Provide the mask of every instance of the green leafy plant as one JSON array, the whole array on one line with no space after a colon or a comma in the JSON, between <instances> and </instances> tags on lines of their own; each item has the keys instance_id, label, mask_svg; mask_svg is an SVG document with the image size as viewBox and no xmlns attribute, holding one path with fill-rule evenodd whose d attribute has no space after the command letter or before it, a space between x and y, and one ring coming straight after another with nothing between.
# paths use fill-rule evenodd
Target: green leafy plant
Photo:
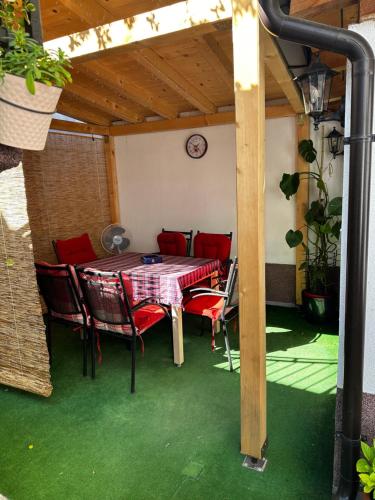
<instances>
[{"instance_id":1,"label":"green leafy plant","mask_svg":"<svg viewBox=\"0 0 375 500\"><path fill-rule=\"evenodd\" d=\"M375 438L373 441L373 445L371 446L364 442L361 442L361 448L363 457L358 460L356 466L357 471L359 474L359 478L363 487L363 491L366 493L372 493L372 498L375 499Z\"/></svg>"},{"instance_id":2,"label":"green leafy plant","mask_svg":"<svg viewBox=\"0 0 375 500\"><path fill-rule=\"evenodd\" d=\"M304 227L308 228L306 241L300 227L295 230L290 229L286 234L285 238L289 247L293 248L302 245L305 251L305 259L298 268L306 271L306 287L310 292L318 294L327 294L330 284L330 269L336 264L337 248L341 229L342 197L337 197L330 200L327 185L324 179L326 171L317 159L317 152L311 140L304 140L299 143L298 150L302 158L312 166L305 172L297 172L293 174L284 173L280 183L280 188L288 200L297 193L302 179L307 179L316 184L317 192L317 199L313 200L304 216L305 222Z\"/></svg>"},{"instance_id":3,"label":"green leafy plant","mask_svg":"<svg viewBox=\"0 0 375 500\"><path fill-rule=\"evenodd\" d=\"M10 0L2 3L0 9L0 18L1 26L6 29L8 35L0 38L3 43L0 49L0 83L4 78L6 73L25 78L26 86L31 94L35 94L35 82L40 82L49 86L55 86L62 87L68 82L72 82L71 75L67 69L72 66L62 50L54 51L48 51L40 44L31 38L25 30L25 23L29 23L29 13L33 11L33 5L28 2L24 2L22 11L16 9L14 1ZM21 15L22 22L19 20Z\"/></svg>"}]
</instances>

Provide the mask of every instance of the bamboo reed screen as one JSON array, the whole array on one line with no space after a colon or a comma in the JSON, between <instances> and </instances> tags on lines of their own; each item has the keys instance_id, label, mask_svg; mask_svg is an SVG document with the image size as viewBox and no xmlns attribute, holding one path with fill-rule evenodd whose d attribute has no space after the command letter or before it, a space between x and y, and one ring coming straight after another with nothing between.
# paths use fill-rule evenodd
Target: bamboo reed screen
<instances>
[{"instance_id":1,"label":"bamboo reed screen","mask_svg":"<svg viewBox=\"0 0 375 500\"><path fill-rule=\"evenodd\" d=\"M35 276L33 255L22 164L16 167L0 173L0 383L33 392L45 396L49 396L52 390L50 379L48 351L46 346L44 326Z\"/></svg>"},{"instance_id":2,"label":"bamboo reed screen","mask_svg":"<svg viewBox=\"0 0 375 500\"><path fill-rule=\"evenodd\" d=\"M74 135L50 133L45 150L40 152L30 151L24 151L24 167L26 188L35 259L52 263L57 261L52 244L53 239L64 239L80 235L85 232L89 234L95 250L99 257L105 255L100 243L101 232L111 222L106 169L106 163L103 139Z\"/></svg>"}]
</instances>

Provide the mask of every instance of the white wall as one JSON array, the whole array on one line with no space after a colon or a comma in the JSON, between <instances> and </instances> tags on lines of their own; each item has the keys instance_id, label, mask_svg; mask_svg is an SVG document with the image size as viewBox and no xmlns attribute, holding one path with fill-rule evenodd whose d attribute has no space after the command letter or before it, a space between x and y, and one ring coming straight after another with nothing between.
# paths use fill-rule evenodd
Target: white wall
<instances>
[{"instance_id":1,"label":"white wall","mask_svg":"<svg viewBox=\"0 0 375 500\"><path fill-rule=\"evenodd\" d=\"M375 394L375 280L375 171L375 148L373 144L372 157L371 194L370 201L369 236L367 287L366 322L365 335L365 352L363 390L368 393ZM339 363L338 386L342 388L343 384L344 335L345 301L346 254L343 250L341 258L341 281L340 304L340 340ZM349 178L349 147L345 146L344 171L344 208L342 232L342 248L346 249L347 221L347 209ZM350 26L350 29L361 34L368 40L375 52L375 21L368 21L357 25ZM346 96L346 121L345 126L346 136L350 135L351 84L351 71L347 71ZM375 133L375 124L374 122L373 133Z\"/></svg>"},{"instance_id":2,"label":"white wall","mask_svg":"<svg viewBox=\"0 0 375 500\"><path fill-rule=\"evenodd\" d=\"M233 230L234 237L231 253L236 254L236 169L235 128L233 124L199 129L154 133L120 137L115 140L120 201L121 222L127 229L132 242L129 250L149 252L157 250L156 236L163 228L225 233ZM295 201L286 201L279 188L282 172L293 172L295 165L295 118L267 119L266 126L266 260L270 263L294 264L294 252L287 247L284 237L287 230L295 226ZM209 141L206 155L198 160L190 159L185 152L185 140L193 133L201 133Z\"/></svg>"}]
</instances>

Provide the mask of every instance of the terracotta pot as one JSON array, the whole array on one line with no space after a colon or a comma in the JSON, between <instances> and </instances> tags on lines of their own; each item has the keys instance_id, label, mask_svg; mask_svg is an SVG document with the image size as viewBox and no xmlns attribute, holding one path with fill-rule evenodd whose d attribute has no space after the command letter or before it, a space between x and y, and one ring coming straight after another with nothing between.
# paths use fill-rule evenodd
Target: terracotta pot
<instances>
[{"instance_id":1,"label":"terracotta pot","mask_svg":"<svg viewBox=\"0 0 375 500\"><path fill-rule=\"evenodd\" d=\"M0 83L0 143L17 148L33 150L43 150L45 146L46 140L53 114L55 111L62 89L37 82L35 84L36 91L34 95L30 94L26 87L25 79L17 76L6 74L2 83Z\"/></svg>"},{"instance_id":2,"label":"terracotta pot","mask_svg":"<svg viewBox=\"0 0 375 500\"><path fill-rule=\"evenodd\" d=\"M328 294L327 295L319 294L314 294L306 290L303 290L302 293L303 309L307 320L315 324L320 324L324 323L333 319L334 315L334 301L332 296Z\"/></svg>"}]
</instances>

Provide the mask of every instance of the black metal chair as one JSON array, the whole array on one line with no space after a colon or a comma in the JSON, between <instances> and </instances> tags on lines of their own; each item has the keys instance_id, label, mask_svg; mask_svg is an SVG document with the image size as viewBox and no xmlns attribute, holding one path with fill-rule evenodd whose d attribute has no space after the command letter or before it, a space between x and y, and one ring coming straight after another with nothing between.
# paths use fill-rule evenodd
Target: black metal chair
<instances>
[{"instance_id":1,"label":"black metal chair","mask_svg":"<svg viewBox=\"0 0 375 500\"><path fill-rule=\"evenodd\" d=\"M184 312L210 318L211 322L212 340L211 345L213 351L215 348L215 322L220 321L224 336L229 365L230 371L233 371L233 365L231 356L227 325L238 315L238 288L237 284L238 272L238 261L236 257L231 264L226 282L225 289L222 291L209 288L197 288L190 290L190 296L187 296L184 301Z\"/></svg>"},{"instance_id":2,"label":"black metal chair","mask_svg":"<svg viewBox=\"0 0 375 500\"><path fill-rule=\"evenodd\" d=\"M186 240L186 256L190 256L191 252L192 241L193 237L193 230L188 231L184 231L168 230L164 228L162 228L162 233L176 233L176 232L184 235Z\"/></svg>"},{"instance_id":3,"label":"black metal chair","mask_svg":"<svg viewBox=\"0 0 375 500\"><path fill-rule=\"evenodd\" d=\"M100 332L131 340L131 393L135 392L135 358L137 337L142 341L142 334L169 314L167 310L150 299L146 299L137 303L133 302L131 281L125 273L102 272L97 270L77 268L77 274L84 299L90 314L90 330L92 365L92 377L95 378L96 355L95 338Z\"/></svg>"},{"instance_id":4,"label":"black metal chair","mask_svg":"<svg viewBox=\"0 0 375 500\"><path fill-rule=\"evenodd\" d=\"M89 319L87 315L87 311L81 299L80 292L74 268L67 264L53 265L38 262L40 263L35 263L37 283L41 294L47 307L46 324L46 338L51 363L51 332L52 322L67 324L83 331L82 340L83 362L83 375L87 376L87 342L88 338L87 329Z\"/></svg>"}]
</instances>

